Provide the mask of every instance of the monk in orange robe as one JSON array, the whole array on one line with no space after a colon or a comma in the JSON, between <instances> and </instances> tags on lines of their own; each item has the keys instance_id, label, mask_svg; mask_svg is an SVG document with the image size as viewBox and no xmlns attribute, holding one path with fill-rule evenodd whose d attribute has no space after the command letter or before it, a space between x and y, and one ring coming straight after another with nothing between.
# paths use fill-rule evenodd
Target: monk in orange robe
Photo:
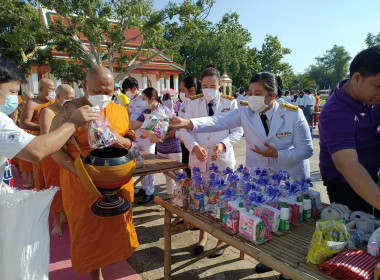
<instances>
[{"instance_id":1,"label":"monk in orange robe","mask_svg":"<svg viewBox=\"0 0 380 280\"><path fill-rule=\"evenodd\" d=\"M31 162L24 160L20 158L19 161L19 167L21 174L22 172L23 183L23 187L26 188L32 188L33 186L33 167ZM27 101L28 101L34 98L33 92L29 91L24 91L22 94L22 98L23 102L19 104L17 111L18 111L18 119L16 123L17 125L21 127L21 117L22 111Z\"/></svg>"},{"instance_id":2,"label":"monk in orange robe","mask_svg":"<svg viewBox=\"0 0 380 280\"><path fill-rule=\"evenodd\" d=\"M315 113L320 112L320 107L319 109L320 101L320 94L318 93L314 90L313 92L312 90L312 94L314 94L315 100L316 100L314 110ZM319 115L314 115L314 126L316 126L316 125L319 121Z\"/></svg>"},{"instance_id":3,"label":"monk in orange robe","mask_svg":"<svg viewBox=\"0 0 380 280\"><path fill-rule=\"evenodd\" d=\"M39 119L41 110L46 107L54 103L55 97L55 85L52 80L44 78L39 81L39 89L38 96L28 101L25 105L22 111L20 123L21 123L21 128L31 131L32 134L37 136L40 134L40 130ZM33 167L33 174L34 186L38 189L42 189L45 185L43 175L42 166L42 162L32 163Z\"/></svg>"},{"instance_id":4,"label":"monk in orange robe","mask_svg":"<svg viewBox=\"0 0 380 280\"><path fill-rule=\"evenodd\" d=\"M74 165L74 160L81 154L70 139L64 149L52 155L53 159L61 165L61 176L60 176L64 208L68 219L71 239L71 259L74 272L81 274L91 273L92 279L103 279L101 271L102 267L121 261L125 261L139 245L133 221L132 206L125 214L106 218L95 216L91 211L91 206L97 200L86 189L78 177ZM90 68L83 84L84 96L71 102L67 102L53 120L51 130L55 129L70 116L72 111L83 105L99 106L109 121L113 129L117 132L116 136L120 145L130 148L135 137L130 128L128 113L125 108L110 101L114 90L114 79L112 74L107 68L100 66ZM79 127L73 135L83 155L87 156L91 150L88 143L88 127ZM133 179L122 187L118 194L132 203L134 199Z\"/></svg>"},{"instance_id":5,"label":"monk in orange robe","mask_svg":"<svg viewBox=\"0 0 380 280\"><path fill-rule=\"evenodd\" d=\"M41 110L40 117L40 134L46 134L49 132L52 121L54 117L62 107L65 102L75 99L75 93L74 89L70 86L66 84L62 84L56 88L56 99L54 103L48 106ZM52 202L50 209L54 220L54 226L51 233L52 236L62 236L62 223L67 221L66 216L64 212L62 198L62 193L60 189L55 195ZM43 175L45 183L45 188L49 188L52 186L56 187L60 187L60 166L50 157L46 157L42 162Z\"/></svg>"}]
</instances>

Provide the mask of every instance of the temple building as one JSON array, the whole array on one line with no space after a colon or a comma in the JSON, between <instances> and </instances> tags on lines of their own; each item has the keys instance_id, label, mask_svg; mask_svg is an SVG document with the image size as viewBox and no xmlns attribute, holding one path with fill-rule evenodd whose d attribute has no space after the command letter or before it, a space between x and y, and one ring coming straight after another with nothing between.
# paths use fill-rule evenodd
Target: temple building
<instances>
[{"instance_id":1,"label":"temple building","mask_svg":"<svg viewBox=\"0 0 380 280\"><path fill-rule=\"evenodd\" d=\"M232 81L227 74L225 70L224 73L221 77L221 87L223 90L223 94L232 95Z\"/></svg>"},{"instance_id":2,"label":"temple building","mask_svg":"<svg viewBox=\"0 0 380 280\"><path fill-rule=\"evenodd\" d=\"M183 67L175 63L167 56L163 54L160 54L150 62L142 66L131 71L127 76L134 77L139 83L140 90L150 87L156 88L159 92L172 87L177 92L179 92L179 74L184 73ZM46 64L47 65L32 65L30 70L27 75L28 84L22 86L22 90L30 90L36 95L38 92L38 81L43 78L48 78L54 81L56 86L66 82L55 77L50 72L50 66ZM40 7L39 10L41 23L48 27L55 22L59 21L59 17L57 13ZM125 44L122 51L129 55L137 54L139 45L143 42L143 36L141 36L136 39ZM71 63L76 63L75 59L64 53L57 51L53 46L53 52L52 54L54 58L65 60ZM137 29L127 29L125 33L126 38L134 38L141 32ZM69 83L74 89L78 97L83 92L77 83ZM80 40L90 49L90 45L86 38L83 34L79 34ZM143 55L140 55L136 62L143 62L147 57ZM108 62L104 61L103 66L108 67ZM114 77L119 73L114 68L114 70ZM152 52L158 52L158 49L153 49ZM123 79L119 83L121 86ZM106 48L105 43L102 47ZM117 54L115 59L117 59Z\"/></svg>"}]
</instances>

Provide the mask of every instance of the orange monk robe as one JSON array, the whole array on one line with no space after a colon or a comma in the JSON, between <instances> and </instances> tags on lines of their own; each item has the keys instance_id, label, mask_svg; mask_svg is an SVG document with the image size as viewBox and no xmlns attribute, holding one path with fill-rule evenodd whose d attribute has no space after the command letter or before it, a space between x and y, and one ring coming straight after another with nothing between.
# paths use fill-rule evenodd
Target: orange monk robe
<instances>
[{"instance_id":1,"label":"orange monk robe","mask_svg":"<svg viewBox=\"0 0 380 280\"><path fill-rule=\"evenodd\" d=\"M53 186L56 187L60 187L60 166L49 156L42 160L42 164L43 176L45 184L45 188L47 189ZM62 191L60 189L54 196L50 209L53 212L64 212L63 207L62 195ZM56 108L51 106L50 106L46 108L48 108L52 110L55 114L58 112ZM38 188L37 188L36 187L37 191L42 190Z\"/></svg>"},{"instance_id":2,"label":"orange monk robe","mask_svg":"<svg viewBox=\"0 0 380 280\"><path fill-rule=\"evenodd\" d=\"M47 189L53 186L56 187L60 187L60 166L49 156L42 160L43 177L45 182L45 188ZM63 205L62 196L62 192L60 189L54 196L50 209L53 212L64 212ZM36 188L38 192L42 189Z\"/></svg>"},{"instance_id":3,"label":"orange monk robe","mask_svg":"<svg viewBox=\"0 0 380 280\"><path fill-rule=\"evenodd\" d=\"M71 244L71 259L74 272L81 274L86 274L97 269L116 262L124 261L131 256L133 252L139 245L133 221L132 204L134 197L134 188L132 179L120 189L119 195L128 200L131 204L131 208L125 214L112 217L99 217L94 215L91 211L91 206L96 200L86 189L78 177L73 174L69 171L61 167L60 172L60 176L64 208L67 216L70 230ZM130 129L129 119L127 111L124 107L111 102L103 111L115 131L121 135L136 139L133 133ZM81 127L73 134L84 156L87 156L91 150L88 143L88 131L86 127ZM81 155L70 139L66 145L66 150L74 160Z\"/></svg>"},{"instance_id":4,"label":"orange monk robe","mask_svg":"<svg viewBox=\"0 0 380 280\"><path fill-rule=\"evenodd\" d=\"M19 164L20 172L33 172L33 166L31 162L21 159L19 159Z\"/></svg>"},{"instance_id":5,"label":"orange monk robe","mask_svg":"<svg viewBox=\"0 0 380 280\"><path fill-rule=\"evenodd\" d=\"M31 162L18 158L13 158L12 161L15 159L18 159L18 161L20 172L32 172L33 170L33 166ZM20 119L22 110L20 104L17 109L18 113L18 117L17 120L16 125L20 127ZM22 103L22 99L19 95L19 105L20 103L20 97ZM27 130L23 130L25 131L29 133L31 132Z\"/></svg>"},{"instance_id":6,"label":"orange monk robe","mask_svg":"<svg viewBox=\"0 0 380 280\"><path fill-rule=\"evenodd\" d=\"M19 163L19 158L15 157L11 159L11 164L15 166L19 166L20 164L19 165L20 161Z\"/></svg>"},{"instance_id":7,"label":"orange monk robe","mask_svg":"<svg viewBox=\"0 0 380 280\"><path fill-rule=\"evenodd\" d=\"M33 167L33 177L34 185L38 191L38 189L40 190L44 188L45 186L44 178L43 177L42 162L40 161L41 162L32 163ZM41 110L46 107L52 104L56 100L52 100L38 106L34 111L34 113L31 121L36 124L39 124L39 119ZM38 136L40 133L39 129L38 131L32 131L32 134Z\"/></svg>"},{"instance_id":8,"label":"orange monk robe","mask_svg":"<svg viewBox=\"0 0 380 280\"><path fill-rule=\"evenodd\" d=\"M315 97L316 103L314 104L316 104L314 108L314 112L320 112L319 104L320 100L320 96L316 95ZM319 115L315 115L314 119L314 123L315 125L318 121L319 123Z\"/></svg>"}]
</instances>

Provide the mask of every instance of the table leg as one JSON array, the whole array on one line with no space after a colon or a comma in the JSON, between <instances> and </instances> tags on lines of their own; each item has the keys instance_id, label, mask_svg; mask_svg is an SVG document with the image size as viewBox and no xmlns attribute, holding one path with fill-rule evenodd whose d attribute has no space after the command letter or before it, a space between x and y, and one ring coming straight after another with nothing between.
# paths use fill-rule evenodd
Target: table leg
<instances>
[{"instance_id":1,"label":"table leg","mask_svg":"<svg viewBox=\"0 0 380 280\"><path fill-rule=\"evenodd\" d=\"M171 278L171 213L169 210L165 209L164 220L164 280L170 280Z\"/></svg>"},{"instance_id":2,"label":"table leg","mask_svg":"<svg viewBox=\"0 0 380 280\"><path fill-rule=\"evenodd\" d=\"M134 187L146 176L144 175L142 176L141 176L135 181L134 182Z\"/></svg>"},{"instance_id":3,"label":"table leg","mask_svg":"<svg viewBox=\"0 0 380 280\"><path fill-rule=\"evenodd\" d=\"M174 180L176 180L177 176L177 174L173 171L169 171L167 172L163 172L163 174L169 177Z\"/></svg>"}]
</instances>

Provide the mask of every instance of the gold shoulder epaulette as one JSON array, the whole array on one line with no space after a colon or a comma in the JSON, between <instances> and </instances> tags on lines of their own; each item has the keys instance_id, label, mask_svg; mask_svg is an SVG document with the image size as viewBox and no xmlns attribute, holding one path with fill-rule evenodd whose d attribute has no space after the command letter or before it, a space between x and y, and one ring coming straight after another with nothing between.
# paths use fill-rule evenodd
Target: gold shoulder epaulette
<instances>
[{"instance_id":1,"label":"gold shoulder epaulette","mask_svg":"<svg viewBox=\"0 0 380 280\"><path fill-rule=\"evenodd\" d=\"M233 100L236 99L232 96L224 94L222 94L221 97L229 100Z\"/></svg>"},{"instance_id":2,"label":"gold shoulder epaulette","mask_svg":"<svg viewBox=\"0 0 380 280\"><path fill-rule=\"evenodd\" d=\"M240 102L240 106L248 106L248 101L241 100L243 101Z\"/></svg>"},{"instance_id":3,"label":"gold shoulder epaulette","mask_svg":"<svg viewBox=\"0 0 380 280\"><path fill-rule=\"evenodd\" d=\"M285 109L288 110L295 112L297 112L299 108L298 106L293 105L286 103L281 103L280 106Z\"/></svg>"},{"instance_id":4,"label":"gold shoulder epaulette","mask_svg":"<svg viewBox=\"0 0 380 280\"><path fill-rule=\"evenodd\" d=\"M203 94L199 94L197 95L192 96L191 95L190 100L193 100L203 97Z\"/></svg>"}]
</instances>

